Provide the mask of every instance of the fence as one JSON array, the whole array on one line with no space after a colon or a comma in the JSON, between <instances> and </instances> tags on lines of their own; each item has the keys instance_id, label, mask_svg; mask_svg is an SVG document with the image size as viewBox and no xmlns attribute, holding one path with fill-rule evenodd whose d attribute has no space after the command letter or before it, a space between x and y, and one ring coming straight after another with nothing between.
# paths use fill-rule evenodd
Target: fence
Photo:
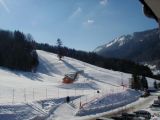
<instances>
[{"instance_id":1,"label":"fence","mask_svg":"<svg viewBox=\"0 0 160 120\"><path fill-rule=\"evenodd\" d=\"M79 102L82 102L82 104L88 103L90 101L97 98L98 97L102 97L106 95L107 94L111 94L115 92L115 93L123 90L121 89L123 88L111 89L105 89L101 91L99 92L101 93L97 93L97 90L89 89L91 90L75 89L64 89L56 87L51 88L53 87L44 88L46 87L36 88L8 88L4 87L6 88L0 88L0 104L12 104L28 102L43 100L53 98L62 98L68 96L74 96L87 95L77 100L77 101L76 105L77 103L79 106Z\"/></svg>"},{"instance_id":2,"label":"fence","mask_svg":"<svg viewBox=\"0 0 160 120\"><path fill-rule=\"evenodd\" d=\"M80 116L88 115L92 114L105 112L111 110L115 109L116 108L124 106L137 100L138 100L139 96L135 96L135 97L122 101L112 104L106 105L101 106L93 108L82 108L82 109L78 111L77 115Z\"/></svg>"}]
</instances>

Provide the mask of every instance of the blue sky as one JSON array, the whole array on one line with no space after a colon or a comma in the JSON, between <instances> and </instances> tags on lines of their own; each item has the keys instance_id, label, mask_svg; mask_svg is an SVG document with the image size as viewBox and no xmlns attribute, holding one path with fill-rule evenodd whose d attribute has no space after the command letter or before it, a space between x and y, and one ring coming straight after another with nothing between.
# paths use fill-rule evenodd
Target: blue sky
<instances>
[{"instance_id":1,"label":"blue sky","mask_svg":"<svg viewBox=\"0 0 160 120\"><path fill-rule=\"evenodd\" d=\"M92 51L98 46L108 42L121 35L126 34L133 33L131 32L141 31L154 28L158 26L154 20L145 17L142 11L142 7L138 0L0 0L0 28L10 30L19 30L25 33L30 33L37 42L44 43L48 43L55 46L57 38L60 38L65 46L79 50Z\"/></svg>"}]
</instances>

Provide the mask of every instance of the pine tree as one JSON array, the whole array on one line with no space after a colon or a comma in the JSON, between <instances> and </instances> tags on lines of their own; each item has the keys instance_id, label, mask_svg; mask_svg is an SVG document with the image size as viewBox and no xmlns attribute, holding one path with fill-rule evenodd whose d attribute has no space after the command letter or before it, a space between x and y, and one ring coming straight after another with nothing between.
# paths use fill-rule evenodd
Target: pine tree
<instances>
[{"instance_id":1,"label":"pine tree","mask_svg":"<svg viewBox=\"0 0 160 120\"><path fill-rule=\"evenodd\" d=\"M132 89L136 89L136 81L137 77L136 74L132 74L131 83L131 87Z\"/></svg>"},{"instance_id":2,"label":"pine tree","mask_svg":"<svg viewBox=\"0 0 160 120\"><path fill-rule=\"evenodd\" d=\"M63 56L62 43L62 42L58 37L57 42L58 52L57 50L58 54L59 61L60 60L61 60Z\"/></svg>"},{"instance_id":3,"label":"pine tree","mask_svg":"<svg viewBox=\"0 0 160 120\"><path fill-rule=\"evenodd\" d=\"M136 90L140 90L141 88L141 84L140 79L138 75L138 74L135 73L133 74L132 75L131 88Z\"/></svg>"},{"instance_id":4,"label":"pine tree","mask_svg":"<svg viewBox=\"0 0 160 120\"><path fill-rule=\"evenodd\" d=\"M131 82L131 86L130 84L131 89L135 89L135 83L133 75L132 74Z\"/></svg>"},{"instance_id":5,"label":"pine tree","mask_svg":"<svg viewBox=\"0 0 160 120\"><path fill-rule=\"evenodd\" d=\"M160 88L160 83L157 84L158 88Z\"/></svg>"},{"instance_id":6,"label":"pine tree","mask_svg":"<svg viewBox=\"0 0 160 120\"><path fill-rule=\"evenodd\" d=\"M141 90L141 85L142 87L141 82L139 75L137 75L136 82L136 88L137 90Z\"/></svg>"},{"instance_id":7,"label":"pine tree","mask_svg":"<svg viewBox=\"0 0 160 120\"><path fill-rule=\"evenodd\" d=\"M158 89L158 88L156 80L155 80L153 84L154 84L154 88L157 89Z\"/></svg>"},{"instance_id":8,"label":"pine tree","mask_svg":"<svg viewBox=\"0 0 160 120\"><path fill-rule=\"evenodd\" d=\"M141 81L141 85L143 86L141 86L143 90L146 89L148 89L148 82L145 76L142 76Z\"/></svg>"}]
</instances>

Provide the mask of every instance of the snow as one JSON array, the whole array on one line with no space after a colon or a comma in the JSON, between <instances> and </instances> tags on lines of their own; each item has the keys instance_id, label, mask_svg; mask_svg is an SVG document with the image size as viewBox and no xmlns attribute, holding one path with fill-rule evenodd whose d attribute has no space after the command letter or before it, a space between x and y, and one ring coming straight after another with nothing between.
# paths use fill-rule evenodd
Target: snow
<instances>
[{"instance_id":1,"label":"snow","mask_svg":"<svg viewBox=\"0 0 160 120\"><path fill-rule=\"evenodd\" d=\"M55 112L55 116L60 117L58 116L62 116L62 111L63 113L63 117L64 119L68 119L71 117L69 116L74 116L76 112L71 106L66 103L64 104L62 104L58 109L57 108ZM61 119L63 118L58 118ZM58 119L57 117L56 119Z\"/></svg>"},{"instance_id":2,"label":"snow","mask_svg":"<svg viewBox=\"0 0 160 120\"><path fill-rule=\"evenodd\" d=\"M94 52L98 53L99 52L102 50L106 50L104 49L107 48L111 47L115 45L117 45L116 48L117 46L120 47L126 44L127 42L128 41L132 39L133 39L134 35L135 34L130 34L132 35L124 35L116 38L106 44L100 46L95 49Z\"/></svg>"},{"instance_id":3,"label":"snow","mask_svg":"<svg viewBox=\"0 0 160 120\"><path fill-rule=\"evenodd\" d=\"M119 42L119 46L121 46L125 44L125 36L123 36L117 41Z\"/></svg>"},{"instance_id":4,"label":"snow","mask_svg":"<svg viewBox=\"0 0 160 120\"><path fill-rule=\"evenodd\" d=\"M160 95L156 93L157 94L152 94L152 95L146 98L141 98L134 102L130 104L120 107L116 109L105 112L92 115L82 117L85 118L83 119L88 118L89 120L99 118L102 116L108 117L109 116L117 115L119 116L122 112L127 111L129 113L133 113L135 111L140 110L144 110L150 112L152 116L155 116L150 120L159 120L160 118L160 109L154 110L150 108L150 106L153 102L156 98L157 100L157 95ZM153 119L156 118L158 119Z\"/></svg>"},{"instance_id":5,"label":"snow","mask_svg":"<svg viewBox=\"0 0 160 120\"><path fill-rule=\"evenodd\" d=\"M107 44L106 43L106 48L107 48L115 44L116 43L118 43L119 46L123 46L124 45L126 40L126 36L124 35L125 36L118 37L116 38L112 41Z\"/></svg>"},{"instance_id":6,"label":"snow","mask_svg":"<svg viewBox=\"0 0 160 120\"><path fill-rule=\"evenodd\" d=\"M94 51L96 53L102 50L103 48L103 46L101 46L97 47Z\"/></svg>"},{"instance_id":7,"label":"snow","mask_svg":"<svg viewBox=\"0 0 160 120\"><path fill-rule=\"evenodd\" d=\"M68 57L64 57L63 61L59 61L56 54L51 53L39 50L37 51L39 58L39 65L37 69L36 73L17 71L10 70L5 68L0 68L0 109L0 119L8 119L13 118L13 120L32 119L32 118L43 119L64 119L64 117L73 119L78 118L78 113L82 112L80 108L80 104L85 105L85 109L91 109L94 103L94 108L100 105L102 106L111 104L117 104L118 101L122 103L110 109L112 109L122 105L124 105L124 94L134 97L131 101L127 101L129 103L134 101L139 98L136 97L138 93L135 91L131 91L121 86L122 80L125 85L129 85L129 78L131 78L131 74L122 73L117 71L113 71L94 66ZM77 71L84 70L84 73L79 75L79 79L72 84L65 84L61 82L65 74ZM66 104L65 100L66 96L71 96L73 104ZM153 85L154 79L147 78L151 87ZM103 104L99 104L100 99L102 101L107 101ZM121 96L122 99L115 101ZM97 94L97 90L101 92ZM114 97L114 101L110 100ZM62 114L64 110L66 114Z\"/></svg>"},{"instance_id":8,"label":"snow","mask_svg":"<svg viewBox=\"0 0 160 120\"><path fill-rule=\"evenodd\" d=\"M106 43L106 48L107 48L111 46L117 42L118 38L115 39L107 44Z\"/></svg>"},{"instance_id":9,"label":"snow","mask_svg":"<svg viewBox=\"0 0 160 120\"><path fill-rule=\"evenodd\" d=\"M82 116L91 114L95 114L100 113L111 110L114 108L117 108L133 102L137 100L138 100L139 96L140 98L141 93L130 90L126 90L126 91L118 93L118 92L114 94L113 93L108 95L104 95L104 96L94 100L95 101L90 102L83 106L82 111L81 109L78 113L78 115Z\"/></svg>"},{"instance_id":10,"label":"snow","mask_svg":"<svg viewBox=\"0 0 160 120\"><path fill-rule=\"evenodd\" d=\"M155 64L153 64L145 63L144 65L149 67L153 73L155 75L156 75L160 74L160 71Z\"/></svg>"}]
</instances>

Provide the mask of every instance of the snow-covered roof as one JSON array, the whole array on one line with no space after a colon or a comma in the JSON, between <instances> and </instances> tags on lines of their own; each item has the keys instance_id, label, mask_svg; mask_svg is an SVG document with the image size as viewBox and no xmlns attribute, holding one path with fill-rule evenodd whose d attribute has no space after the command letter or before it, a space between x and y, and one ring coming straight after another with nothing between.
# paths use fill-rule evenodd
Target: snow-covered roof
<instances>
[{"instance_id":1,"label":"snow-covered roof","mask_svg":"<svg viewBox=\"0 0 160 120\"><path fill-rule=\"evenodd\" d=\"M71 78L69 79L74 79L75 75L76 74L67 74L64 76Z\"/></svg>"}]
</instances>

